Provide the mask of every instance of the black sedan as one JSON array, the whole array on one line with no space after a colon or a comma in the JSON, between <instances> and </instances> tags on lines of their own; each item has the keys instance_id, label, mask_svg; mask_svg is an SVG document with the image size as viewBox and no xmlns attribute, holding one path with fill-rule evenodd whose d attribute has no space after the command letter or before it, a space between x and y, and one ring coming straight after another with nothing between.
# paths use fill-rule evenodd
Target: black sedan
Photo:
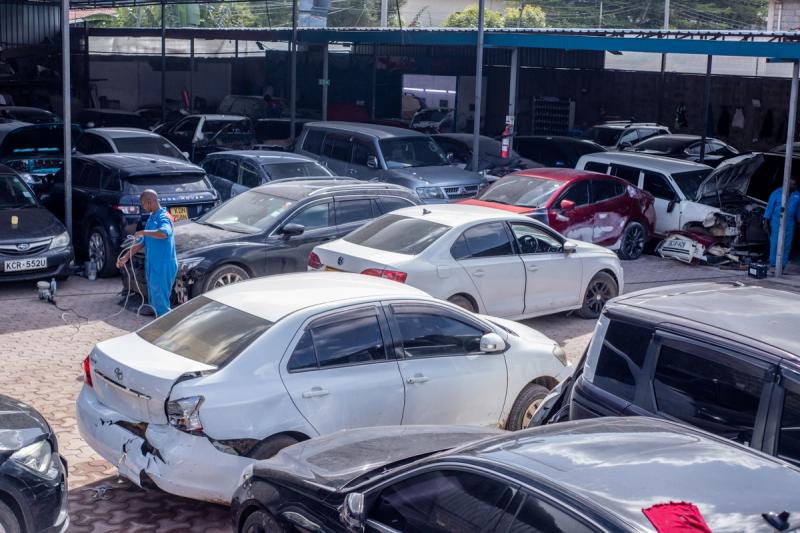
<instances>
[{"instance_id":1,"label":"black sedan","mask_svg":"<svg viewBox=\"0 0 800 533\"><path fill-rule=\"evenodd\" d=\"M49 111L40 108L19 106L0 106L0 118L10 119L31 124L40 124L55 123L59 122L58 116Z\"/></svg>"},{"instance_id":2,"label":"black sedan","mask_svg":"<svg viewBox=\"0 0 800 533\"><path fill-rule=\"evenodd\" d=\"M670 134L651 137L636 144L627 150L650 155L655 155L696 162L700 162L701 149L703 145L702 136L682 134ZM725 160L741 154L739 150L715 138L706 138L705 145L704 164L715 167Z\"/></svg>"},{"instance_id":3,"label":"black sedan","mask_svg":"<svg viewBox=\"0 0 800 533\"><path fill-rule=\"evenodd\" d=\"M0 281L13 281L57 278L63 280L69 276L73 253L70 237L64 225L47 209L40 204L33 192L18 173L6 166L0 164Z\"/></svg>"},{"instance_id":4,"label":"black sedan","mask_svg":"<svg viewBox=\"0 0 800 533\"><path fill-rule=\"evenodd\" d=\"M704 524L705 528L686 528L698 531L771 531L773 524L787 522L796 526L800 517L800 470L752 450L677 423L642 417L572 422L513 433L491 435L489 430L425 426L388 427L350 430L293 445L245 470L244 480L232 500L233 530L242 533L293 531L343 531L457 533L534 531L552 533L674 531L667 524L682 523Z\"/></svg>"},{"instance_id":5,"label":"black sedan","mask_svg":"<svg viewBox=\"0 0 800 533\"><path fill-rule=\"evenodd\" d=\"M546 167L575 168L578 161L583 155L607 151L604 147L590 140L563 136L527 135L514 137L513 148L523 156L537 162Z\"/></svg>"},{"instance_id":6,"label":"black sedan","mask_svg":"<svg viewBox=\"0 0 800 533\"><path fill-rule=\"evenodd\" d=\"M55 434L41 415L29 405L0 394L0 531L8 533L33 532L63 533L68 526L66 463L59 455Z\"/></svg>"},{"instance_id":7,"label":"black sedan","mask_svg":"<svg viewBox=\"0 0 800 533\"><path fill-rule=\"evenodd\" d=\"M478 170L483 171L492 176L500 177L518 170L541 167L541 164L522 157L516 152L512 150L506 159L501 156L502 145L500 141L480 135L479 142L479 149L480 153ZM473 135L464 133L449 133L445 134L435 134L431 136L447 155L450 160L454 163L470 169L472 164Z\"/></svg>"}]
</instances>

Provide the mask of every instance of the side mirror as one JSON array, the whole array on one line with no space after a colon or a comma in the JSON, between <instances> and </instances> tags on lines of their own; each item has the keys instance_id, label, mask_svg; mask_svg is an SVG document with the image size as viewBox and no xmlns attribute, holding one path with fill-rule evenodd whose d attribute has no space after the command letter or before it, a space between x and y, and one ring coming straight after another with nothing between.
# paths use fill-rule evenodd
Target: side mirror
<instances>
[{"instance_id":1,"label":"side mirror","mask_svg":"<svg viewBox=\"0 0 800 533\"><path fill-rule=\"evenodd\" d=\"M302 225L294 223L288 223L281 228L281 234L286 238L302 235L306 228Z\"/></svg>"},{"instance_id":2,"label":"side mirror","mask_svg":"<svg viewBox=\"0 0 800 533\"><path fill-rule=\"evenodd\" d=\"M188 160L190 159L190 155L189 152L185 151L184 151L180 153Z\"/></svg>"},{"instance_id":3,"label":"side mirror","mask_svg":"<svg viewBox=\"0 0 800 533\"><path fill-rule=\"evenodd\" d=\"M673 198L674 199L670 200L667 206L667 213L672 213L678 202L677 200Z\"/></svg>"},{"instance_id":4,"label":"side mirror","mask_svg":"<svg viewBox=\"0 0 800 533\"><path fill-rule=\"evenodd\" d=\"M348 530L359 532L363 531L365 519L364 504L364 495L361 493L348 493L340 510L340 520L342 524L346 526Z\"/></svg>"},{"instance_id":5,"label":"side mirror","mask_svg":"<svg viewBox=\"0 0 800 533\"><path fill-rule=\"evenodd\" d=\"M367 167L371 169L377 169L379 168L379 164L376 156L368 156L366 164Z\"/></svg>"},{"instance_id":6,"label":"side mirror","mask_svg":"<svg viewBox=\"0 0 800 533\"><path fill-rule=\"evenodd\" d=\"M564 253L567 254L575 253L577 250L577 244L573 242L569 241L567 241L563 243L563 247L562 248Z\"/></svg>"},{"instance_id":7,"label":"side mirror","mask_svg":"<svg viewBox=\"0 0 800 533\"><path fill-rule=\"evenodd\" d=\"M446 155L447 162L452 164L455 160L455 156L453 152L448 152Z\"/></svg>"},{"instance_id":8,"label":"side mirror","mask_svg":"<svg viewBox=\"0 0 800 533\"><path fill-rule=\"evenodd\" d=\"M619 144L619 149L624 150L629 149L633 147L633 143L632 143L628 141L624 141Z\"/></svg>"},{"instance_id":9,"label":"side mirror","mask_svg":"<svg viewBox=\"0 0 800 533\"><path fill-rule=\"evenodd\" d=\"M560 202L560 208L565 211L575 208L576 204L574 201L565 199Z\"/></svg>"},{"instance_id":10,"label":"side mirror","mask_svg":"<svg viewBox=\"0 0 800 533\"><path fill-rule=\"evenodd\" d=\"M495 353L504 351L506 348L506 343L497 333L487 333L480 338L480 351L484 353Z\"/></svg>"}]
</instances>

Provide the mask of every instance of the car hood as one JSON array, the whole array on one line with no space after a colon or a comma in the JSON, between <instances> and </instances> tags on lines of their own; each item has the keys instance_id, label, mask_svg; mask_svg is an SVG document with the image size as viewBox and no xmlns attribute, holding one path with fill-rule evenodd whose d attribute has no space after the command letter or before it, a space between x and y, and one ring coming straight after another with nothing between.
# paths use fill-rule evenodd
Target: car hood
<instances>
[{"instance_id":1,"label":"car hood","mask_svg":"<svg viewBox=\"0 0 800 533\"><path fill-rule=\"evenodd\" d=\"M176 223L174 234L174 238L177 255L194 255L198 250L240 239L246 236L245 234L221 229L191 221Z\"/></svg>"},{"instance_id":2,"label":"car hood","mask_svg":"<svg viewBox=\"0 0 800 533\"><path fill-rule=\"evenodd\" d=\"M272 479L278 477L287 478L299 483L304 482L333 491L339 490L350 482L390 465L395 465L471 443L489 437L504 433L497 429L472 427L435 426L388 426L347 430L305 441L283 449L272 458L256 463L253 468L254 475Z\"/></svg>"},{"instance_id":3,"label":"car hood","mask_svg":"<svg viewBox=\"0 0 800 533\"><path fill-rule=\"evenodd\" d=\"M460 185L479 184L487 181L481 174L469 171L454 166L446 165L441 166L413 167L390 169L390 172L395 175L423 181L435 185L459 184Z\"/></svg>"},{"instance_id":4,"label":"car hood","mask_svg":"<svg viewBox=\"0 0 800 533\"><path fill-rule=\"evenodd\" d=\"M28 445L40 439L42 435L49 435L51 431L49 426L42 416L34 409L26 404L0 394L0 457Z\"/></svg>"},{"instance_id":5,"label":"car hood","mask_svg":"<svg viewBox=\"0 0 800 533\"><path fill-rule=\"evenodd\" d=\"M0 242L23 242L55 236L64 232L66 227L49 211L45 207L37 206L23 209L0 209ZM11 221L15 216L18 224L13 227Z\"/></svg>"},{"instance_id":6,"label":"car hood","mask_svg":"<svg viewBox=\"0 0 800 533\"><path fill-rule=\"evenodd\" d=\"M0 159L11 158L19 158L43 155L61 158L63 150L63 124L41 124L22 127L7 133L0 144ZM80 136L81 130L78 126L72 125L72 132L73 142Z\"/></svg>"},{"instance_id":7,"label":"car hood","mask_svg":"<svg viewBox=\"0 0 800 533\"><path fill-rule=\"evenodd\" d=\"M536 210L536 208L506 204L503 204L490 201L486 201L478 199L468 199L457 202L461 204L493 208L518 214L527 214Z\"/></svg>"},{"instance_id":8,"label":"car hood","mask_svg":"<svg viewBox=\"0 0 800 533\"><path fill-rule=\"evenodd\" d=\"M764 156L759 153L751 153L729 159L721 163L703 182L698 189L695 202L705 197L715 195L719 192L733 190L743 195L747 193L751 177L764 162Z\"/></svg>"}]
</instances>

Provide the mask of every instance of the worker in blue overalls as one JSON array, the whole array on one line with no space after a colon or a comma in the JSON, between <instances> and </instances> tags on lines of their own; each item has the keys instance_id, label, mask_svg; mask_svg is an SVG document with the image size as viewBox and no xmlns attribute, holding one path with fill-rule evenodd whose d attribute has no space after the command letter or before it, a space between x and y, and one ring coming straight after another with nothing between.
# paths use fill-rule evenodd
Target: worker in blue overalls
<instances>
[{"instance_id":1,"label":"worker in blue overalls","mask_svg":"<svg viewBox=\"0 0 800 533\"><path fill-rule=\"evenodd\" d=\"M781 215L783 188L779 186L769 197L768 204L763 216L765 227L770 237L770 253L769 260L772 267L776 266L777 253ZM787 265L794 234L795 226L800 219L800 192L797 192L797 181L793 176L790 180L790 190L786 208L786 225L783 250L783 267Z\"/></svg>"},{"instance_id":2,"label":"worker in blue overalls","mask_svg":"<svg viewBox=\"0 0 800 533\"><path fill-rule=\"evenodd\" d=\"M147 281L148 297L148 303L159 317L170 311L170 298L177 270L177 259L173 233L173 219L166 209L160 205L157 193L149 188L140 195L140 202L144 211L151 213L143 230L135 232L135 238L140 241L119 258L116 266L120 268L144 246L145 252L145 273Z\"/></svg>"}]
</instances>

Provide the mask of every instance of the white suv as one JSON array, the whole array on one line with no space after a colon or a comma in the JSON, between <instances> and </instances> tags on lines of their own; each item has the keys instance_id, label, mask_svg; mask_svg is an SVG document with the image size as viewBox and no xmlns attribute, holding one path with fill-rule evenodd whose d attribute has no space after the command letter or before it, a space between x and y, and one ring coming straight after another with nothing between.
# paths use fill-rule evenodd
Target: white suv
<instances>
[{"instance_id":1,"label":"white suv","mask_svg":"<svg viewBox=\"0 0 800 533\"><path fill-rule=\"evenodd\" d=\"M528 327L510 321L476 315L406 285L373 277L340 273L301 273L260 278L212 291L186 303L134 333L97 344L84 363L86 382L77 401L78 428L85 441L137 485L151 481L164 491L191 498L228 504L246 466L298 441L348 428L405 424L447 424L523 428L550 389L572 371L559 345Z\"/></svg>"}]
</instances>

